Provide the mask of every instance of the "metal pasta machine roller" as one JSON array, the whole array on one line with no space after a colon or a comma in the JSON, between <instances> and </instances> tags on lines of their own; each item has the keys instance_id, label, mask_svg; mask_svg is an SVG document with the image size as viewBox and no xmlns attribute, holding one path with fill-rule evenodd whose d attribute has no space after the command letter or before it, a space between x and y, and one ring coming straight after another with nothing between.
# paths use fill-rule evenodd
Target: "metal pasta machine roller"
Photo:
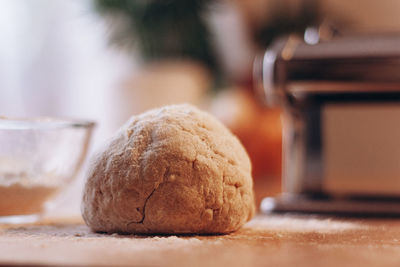
<instances>
[{"instance_id":1,"label":"metal pasta machine roller","mask_svg":"<svg viewBox=\"0 0 400 267\"><path fill-rule=\"evenodd\" d=\"M265 212L276 211L315 212L358 215L400 215L400 35L385 35L351 35L334 37L328 40L311 42L291 36L275 42L255 63L255 72L258 79L258 91L267 105L280 106L283 111L283 194L276 198L267 198L262 201L261 210Z\"/></svg>"}]
</instances>

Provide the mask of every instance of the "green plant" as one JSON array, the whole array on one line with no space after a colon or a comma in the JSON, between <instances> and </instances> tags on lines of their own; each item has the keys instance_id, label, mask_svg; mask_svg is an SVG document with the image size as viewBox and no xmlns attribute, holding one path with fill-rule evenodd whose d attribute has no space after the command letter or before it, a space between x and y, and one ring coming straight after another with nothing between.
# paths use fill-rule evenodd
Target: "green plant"
<instances>
[{"instance_id":1,"label":"green plant","mask_svg":"<svg viewBox=\"0 0 400 267\"><path fill-rule=\"evenodd\" d=\"M203 16L211 2L216 2L209 0L94 0L95 8L102 14L120 17L122 21L113 31L113 40L121 45L129 45L134 44L140 51L144 59L148 61L164 59L193 59L202 62L213 71L217 71L218 69L215 57L213 52L210 34L205 22Z\"/></svg>"}]
</instances>

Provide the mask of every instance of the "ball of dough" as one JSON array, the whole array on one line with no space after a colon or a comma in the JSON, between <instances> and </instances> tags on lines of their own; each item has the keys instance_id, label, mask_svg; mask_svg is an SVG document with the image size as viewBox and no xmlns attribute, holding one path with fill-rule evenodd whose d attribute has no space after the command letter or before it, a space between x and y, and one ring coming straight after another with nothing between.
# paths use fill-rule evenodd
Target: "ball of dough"
<instances>
[{"instance_id":1,"label":"ball of dough","mask_svg":"<svg viewBox=\"0 0 400 267\"><path fill-rule=\"evenodd\" d=\"M130 119L93 159L85 186L82 207L83 218L88 226L94 231L100 232L137 233L147 234L164 233L168 234L179 233L227 233L237 230L254 215L254 201L250 159L245 150L237 138L223 125L210 115L190 105L174 105L152 110Z\"/></svg>"}]
</instances>

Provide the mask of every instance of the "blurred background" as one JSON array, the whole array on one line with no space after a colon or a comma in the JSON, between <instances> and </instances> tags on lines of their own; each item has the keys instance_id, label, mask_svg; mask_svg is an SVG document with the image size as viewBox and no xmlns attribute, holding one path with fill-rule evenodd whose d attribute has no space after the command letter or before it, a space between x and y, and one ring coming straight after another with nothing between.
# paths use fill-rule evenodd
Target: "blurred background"
<instances>
[{"instance_id":1,"label":"blurred background","mask_svg":"<svg viewBox=\"0 0 400 267\"><path fill-rule=\"evenodd\" d=\"M391 32L400 30L400 1L392 0L161 0L87 0L83 1L23 0L3 0L0 12L0 115L10 117L50 116L93 120L98 122L91 148L92 152L132 115L154 107L176 103L192 103L214 114L238 136L246 148L252 161L257 202L266 195L275 195L280 192L281 174L281 131L280 110L265 107L254 93L252 71L254 57L266 49L276 37L291 33L302 35L306 27L326 24L347 32ZM59 208L53 212L61 214L79 214L80 196L84 179L83 171L74 184L60 200Z\"/></svg>"}]
</instances>

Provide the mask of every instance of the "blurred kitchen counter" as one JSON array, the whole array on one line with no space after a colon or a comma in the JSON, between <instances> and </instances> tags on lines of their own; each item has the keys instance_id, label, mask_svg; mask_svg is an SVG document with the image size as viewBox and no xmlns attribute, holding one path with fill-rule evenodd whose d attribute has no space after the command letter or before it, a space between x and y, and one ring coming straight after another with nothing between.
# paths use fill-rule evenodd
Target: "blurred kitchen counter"
<instances>
[{"instance_id":1,"label":"blurred kitchen counter","mask_svg":"<svg viewBox=\"0 0 400 267\"><path fill-rule=\"evenodd\" d=\"M340 218L299 215L279 215L263 216L259 215L239 231L228 235L210 236L149 236L110 235L91 233L79 218L73 219L53 219L38 224L13 226L7 225L0 226L0 264L5 265L13 264L34 266L63 265L96 266L100 265L171 266L365 266L400 266L400 219Z\"/></svg>"}]
</instances>

